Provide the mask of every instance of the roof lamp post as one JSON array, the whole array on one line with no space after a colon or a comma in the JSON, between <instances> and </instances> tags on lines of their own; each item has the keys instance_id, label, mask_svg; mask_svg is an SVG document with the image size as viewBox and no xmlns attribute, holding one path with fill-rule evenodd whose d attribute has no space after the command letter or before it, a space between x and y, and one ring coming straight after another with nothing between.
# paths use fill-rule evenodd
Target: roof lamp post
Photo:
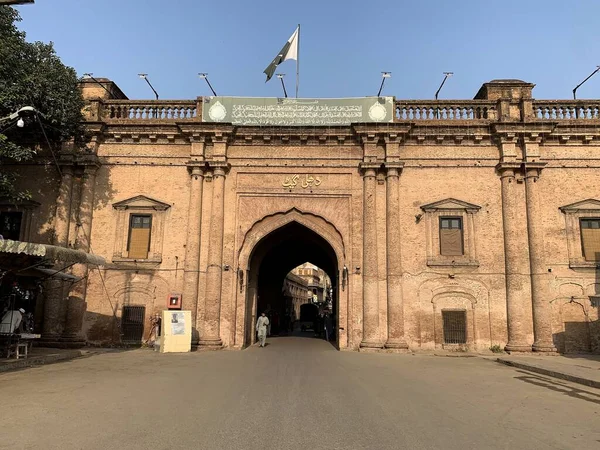
<instances>
[{"instance_id":1,"label":"roof lamp post","mask_svg":"<svg viewBox=\"0 0 600 450\"><path fill-rule=\"evenodd\" d=\"M214 96L216 97L217 95L217 93L216 93L208 79L208 73L198 73L198 75L200 78L205 80Z\"/></svg>"},{"instance_id":2,"label":"roof lamp post","mask_svg":"<svg viewBox=\"0 0 600 450\"><path fill-rule=\"evenodd\" d=\"M382 81L379 90L377 94L377 97L380 97L385 81L387 78L391 78L391 72L381 72L382 74Z\"/></svg>"},{"instance_id":3,"label":"roof lamp post","mask_svg":"<svg viewBox=\"0 0 600 450\"><path fill-rule=\"evenodd\" d=\"M581 86L600 70L600 66L596 66L598 67L586 78L573 89L573 99L576 100L576 93L577 89Z\"/></svg>"},{"instance_id":4,"label":"roof lamp post","mask_svg":"<svg viewBox=\"0 0 600 450\"><path fill-rule=\"evenodd\" d=\"M138 75L140 78L145 80L150 87L154 93L157 101L159 99L159 95L150 82L147 76L147 74L143 73L138 74Z\"/></svg>"},{"instance_id":5,"label":"roof lamp post","mask_svg":"<svg viewBox=\"0 0 600 450\"><path fill-rule=\"evenodd\" d=\"M288 97L286 89L284 82L284 78L285 74L276 74L277 78L279 78L281 82L282 85L285 98L287 98Z\"/></svg>"},{"instance_id":6,"label":"roof lamp post","mask_svg":"<svg viewBox=\"0 0 600 450\"><path fill-rule=\"evenodd\" d=\"M447 79L454 74L452 73L454 72L443 72L444 76L444 78L441 84L435 94L435 100L438 100L438 96Z\"/></svg>"},{"instance_id":7,"label":"roof lamp post","mask_svg":"<svg viewBox=\"0 0 600 450\"><path fill-rule=\"evenodd\" d=\"M444 76L444 78L438 89L435 94L435 98L436 102L438 100L438 96L447 79L454 74L452 73L454 72L443 72ZM438 119L440 118L439 109L436 105L436 118Z\"/></svg>"}]
</instances>

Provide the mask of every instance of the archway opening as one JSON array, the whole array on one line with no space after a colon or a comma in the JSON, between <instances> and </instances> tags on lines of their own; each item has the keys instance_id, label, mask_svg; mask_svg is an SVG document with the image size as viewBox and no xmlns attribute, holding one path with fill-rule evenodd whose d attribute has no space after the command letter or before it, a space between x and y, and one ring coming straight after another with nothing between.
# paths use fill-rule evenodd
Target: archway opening
<instances>
[{"instance_id":1,"label":"archway opening","mask_svg":"<svg viewBox=\"0 0 600 450\"><path fill-rule=\"evenodd\" d=\"M256 337L254 333L257 316L263 311L267 311L273 319L271 329L273 335L298 334L304 329L311 336L327 339L336 346L338 342L339 300L338 285L338 263L336 254L332 246L321 236L310 229L296 222L291 222L273 231L257 243L250 257L249 272L249 286L247 304L247 318L246 329L252 333L246 336L246 344L255 343ZM317 317L313 325L309 326L309 319L306 314L302 315L300 304L312 304L316 310ZM290 316L294 319L295 325L292 331L289 327ZM302 295L306 295L306 300L302 302ZM313 282L308 281L312 276Z\"/></svg>"}]
</instances>

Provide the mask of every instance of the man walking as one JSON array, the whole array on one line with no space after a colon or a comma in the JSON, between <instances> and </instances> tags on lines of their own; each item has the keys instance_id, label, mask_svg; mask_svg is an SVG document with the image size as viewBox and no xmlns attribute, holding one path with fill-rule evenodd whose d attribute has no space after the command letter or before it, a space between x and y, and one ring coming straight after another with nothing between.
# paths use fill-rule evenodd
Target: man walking
<instances>
[{"instance_id":1,"label":"man walking","mask_svg":"<svg viewBox=\"0 0 600 450\"><path fill-rule=\"evenodd\" d=\"M269 320L266 316L265 312L262 312L260 317L258 319L256 326L259 342L260 347L265 347L267 334L267 328L269 324Z\"/></svg>"}]
</instances>

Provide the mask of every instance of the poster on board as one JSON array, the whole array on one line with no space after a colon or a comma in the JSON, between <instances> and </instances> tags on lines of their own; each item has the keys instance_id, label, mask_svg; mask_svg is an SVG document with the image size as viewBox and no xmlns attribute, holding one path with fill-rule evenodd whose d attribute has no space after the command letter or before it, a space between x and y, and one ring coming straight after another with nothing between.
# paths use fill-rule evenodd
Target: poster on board
<instances>
[{"instance_id":1,"label":"poster on board","mask_svg":"<svg viewBox=\"0 0 600 450\"><path fill-rule=\"evenodd\" d=\"M185 335L185 321L183 312L171 312L171 335Z\"/></svg>"}]
</instances>

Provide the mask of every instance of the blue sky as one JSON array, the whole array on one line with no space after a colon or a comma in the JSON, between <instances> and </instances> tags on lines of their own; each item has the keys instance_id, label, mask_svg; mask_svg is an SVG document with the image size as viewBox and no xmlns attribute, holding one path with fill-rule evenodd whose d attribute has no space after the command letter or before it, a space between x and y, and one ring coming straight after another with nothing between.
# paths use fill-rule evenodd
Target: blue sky
<instances>
[{"instance_id":1,"label":"blue sky","mask_svg":"<svg viewBox=\"0 0 600 450\"><path fill-rule=\"evenodd\" d=\"M17 7L24 18L20 25L29 40L53 41L60 57L80 74L87 72L114 80L131 99L153 98L150 89L136 74L145 72L163 99L188 99L210 94L207 86L196 75L206 71L218 95L281 97L281 86L275 76L267 85L262 72L300 23L300 97L357 97L377 94L381 70L394 73L386 83L384 94L406 99L431 99L443 78L442 71L456 73L445 85L440 98L468 99L473 97L483 82L500 78L517 78L536 84L535 98L572 98L571 90L600 64L600 3L596 0L546 1L426 0L298 0L294 2L281 0L36 0L36 4ZM599 73L578 90L578 98L600 98L600 77ZM288 61L279 66L278 72L286 73L287 91L294 91L295 62Z\"/></svg>"}]
</instances>

